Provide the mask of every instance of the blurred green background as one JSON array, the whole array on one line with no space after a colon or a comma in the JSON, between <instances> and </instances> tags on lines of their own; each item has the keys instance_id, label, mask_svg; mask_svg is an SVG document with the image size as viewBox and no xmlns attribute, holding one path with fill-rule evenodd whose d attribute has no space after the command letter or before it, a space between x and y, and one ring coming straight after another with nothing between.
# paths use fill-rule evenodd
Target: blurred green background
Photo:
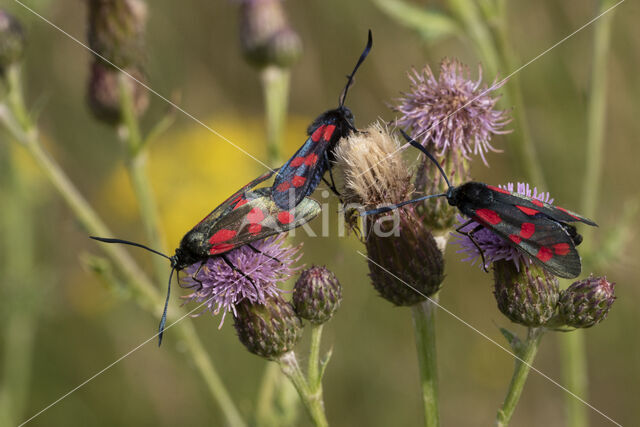
<instances>
[{"instance_id":1,"label":"blurred green background","mask_svg":"<svg viewBox=\"0 0 640 427\"><path fill-rule=\"evenodd\" d=\"M38 304L29 390L23 418L29 417L152 335L159 321L131 303L125 303L82 266L80 257L100 250L88 240L62 201L25 157L24 165L30 172L29 191L38 202L34 228L39 280L25 299L0 301L0 306ZM284 5L305 46L302 58L292 69L290 109L284 152L288 156L303 142L306 125L319 113L335 106L345 78L364 45L367 28L373 31L375 47L357 77L348 101L360 128L378 118L394 118L387 105L408 88L407 69L428 64L435 68L443 56L456 57L470 66L474 77L479 60L466 40L454 37L426 45L414 32L398 25L368 0L288 1ZM379 299L368 282L366 261L355 252L363 248L354 236L340 237L332 235L305 240L303 263L325 264L339 276L344 292L343 306L325 329L324 347L334 347L324 384L327 415L333 425L420 425L422 418L418 371L410 312ZM150 1L147 44L149 86L166 96L180 92L179 105L255 156L266 161L261 88L257 73L245 63L239 50L236 3L226 1ZM48 148L118 236L144 242L133 197L120 163L123 149L111 129L95 121L86 108L85 93L90 53L17 4L6 0L2 6L21 18L30 35L25 64L28 104L40 106L39 123ZM32 421L30 425L223 425L223 417L170 329L161 348L151 342ZM587 105L593 33L590 26L519 73L528 118L552 196L570 209L579 210L584 167ZM170 248L176 247L182 235L207 212L262 170L260 165L180 113L174 127L151 147L151 175ZM609 57L604 172L594 246L618 223L624 204L638 199L640 122L632 117L640 108L640 57L639 4L627 1L616 10ZM606 322L586 331L589 367L589 402L623 425L634 425L640 417L640 354L638 265L638 237L635 226L621 257L598 273L617 283L617 300ZM442 310L437 323L442 425L468 426L492 424L512 372L513 358ZM597 15L595 1L530 1L509 1L511 42L523 64ZM504 345L497 326L515 328L498 312L492 293L491 276L467 264L449 247L441 305ZM218 320L205 313L193 321L238 406L249 419L266 362L248 353L238 342L230 320L218 331ZM564 426L564 391L532 371L513 420L514 426ZM77 38L86 40L86 6L83 1L33 1L27 4ZM474 179L496 184L525 179L507 154L489 154L490 169L474 161ZM557 334L545 335L535 366L559 382L561 377ZM168 107L161 99L152 96L148 118L157 117ZM589 410L591 425L608 425L603 417ZM150 271L149 255L130 251ZM335 231L337 205L332 197L329 214ZM496 137L493 146L506 149L506 137ZM308 425L306 414L300 413L299 425ZM317 219L312 226L320 233L323 222ZM15 285L2 280L3 289ZM438 6L438 2L414 2Z\"/></svg>"}]
</instances>

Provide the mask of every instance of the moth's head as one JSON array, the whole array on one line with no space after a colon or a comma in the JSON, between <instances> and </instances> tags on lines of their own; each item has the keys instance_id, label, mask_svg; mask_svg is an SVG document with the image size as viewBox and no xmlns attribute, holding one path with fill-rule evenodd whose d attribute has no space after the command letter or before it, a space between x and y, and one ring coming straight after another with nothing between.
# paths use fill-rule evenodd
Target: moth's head
<instances>
[{"instance_id":1,"label":"moth's head","mask_svg":"<svg viewBox=\"0 0 640 427\"><path fill-rule=\"evenodd\" d=\"M344 106L340 106L340 107L324 112L315 119L307 129L307 134L312 135L321 125L334 125L338 128L338 132L333 134L343 136L349 130L355 130L354 117L350 109Z\"/></svg>"},{"instance_id":2,"label":"moth's head","mask_svg":"<svg viewBox=\"0 0 640 427\"><path fill-rule=\"evenodd\" d=\"M447 197L448 203L452 206L459 207L467 203L474 202L480 200L484 200L488 198L492 198L491 191L487 189L485 185L477 182L468 182L456 187L450 187L447 193Z\"/></svg>"}]
</instances>

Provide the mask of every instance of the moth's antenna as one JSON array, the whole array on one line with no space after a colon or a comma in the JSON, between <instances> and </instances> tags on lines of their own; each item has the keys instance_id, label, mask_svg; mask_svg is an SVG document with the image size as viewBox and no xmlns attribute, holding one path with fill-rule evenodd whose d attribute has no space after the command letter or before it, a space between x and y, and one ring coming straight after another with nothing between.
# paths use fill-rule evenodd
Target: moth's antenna
<instances>
[{"instance_id":1,"label":"moth's antenna","mask_svg":"<svg viewBox=\"0 0 640 427\"><path fill-rule=\"evenodd\" d=\"M401 129L399 129L404 138L414 147L418 149L430 159L437 167L441 173L448 187L453 188L449 181L447 176L443 169L439 163L432 154L427 151L424 147L409 136Z\"/></svg>"},{"instance_id":2,"label":"moth's antenna","mask_svg":"<svg viewBox=\"0 0 640 427\"><path fill-rule=\"evenodd\" d=\"M168 283L166 299L165 302L162 316L159 325L158 342L158 346L161 346L166 321L169 299L170 295L171 283L173 274L176 268L172 267Z\"/></svg>"},{"instance_id":3,"label":"moth's antenna","mask_svg":"<svg viewBox=\"0 0 640 427\"><path fill-rule=\"evenodd\" d=\"M414 203L428 199L438 197L446 197L447 195L445 192L440 194L423 196L418 198L406 201L393 205L383 207L372 210L366 211L360 214L360 216L364 216L377 214L391 211L405 205Z\"/></svg>"},{"instance_id":4,"label":"moth's antenna","mask_svg":"<svg viewBox=\"0 0 640 427\"><path fill-rule=\"evenodd\" d=\"M88 236L92 239L105 243L116 243L129 245L139 247L156 254L171 260L171 257L164 254L139 243L128 241L120 239L106 238L92 236Z\"/></svg>"},{"instance_id":5,"label":"moth's antenna","mask_svg":"<svg viewBox=\"0 0 640 427\"><path fill-rule=\"evenodd\" d=\"M345 106L344 104L348 90L353 83L353 78L356 72L365 59L369 53L372 47L372 33L370 29L368 32L368 41L366 46L354 68L351 74L347 76L348 81L340 96L339 101L339 107Z\"/></svg>"}]
</instances>

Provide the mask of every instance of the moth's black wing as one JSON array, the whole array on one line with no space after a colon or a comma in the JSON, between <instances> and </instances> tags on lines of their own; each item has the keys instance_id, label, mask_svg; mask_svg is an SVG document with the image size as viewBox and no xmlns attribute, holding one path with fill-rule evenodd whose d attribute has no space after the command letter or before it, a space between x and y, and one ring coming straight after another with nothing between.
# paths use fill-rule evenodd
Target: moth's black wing
<instances>
[{"instance_id":1,"label":"moth's black wing","mask_svg":"<svg viewBox=\"0 0 640 427\"><path fill-rule=\"evenodd\" d=\"M554 220L566 223L575 222L581 222L591 226L598 226L595 222L578 214L561 207L555 205L551 205L535 199L527 197L521 194L512 192L495 186L487 185L486 187L491 190L495 201L507 204L512 204L518 207L526 214L534 215L540 212Z\"/></svg>"},{"instance_id":2,"label":"moth's black wing","mask_svg":"<svg viewBox=\"0 0 640 427\"><path fill-rule=\"evenodd\" d=\"M565 278L575 278L581 273L581 261L572 237L566 230L566 225L540 212L531 216L510 202L506 203L494 199L491 204L475 208L468 212L472 218L502 238L510 244L527 254L535 261L555 275Z\"/></svg>"}]
</instances>

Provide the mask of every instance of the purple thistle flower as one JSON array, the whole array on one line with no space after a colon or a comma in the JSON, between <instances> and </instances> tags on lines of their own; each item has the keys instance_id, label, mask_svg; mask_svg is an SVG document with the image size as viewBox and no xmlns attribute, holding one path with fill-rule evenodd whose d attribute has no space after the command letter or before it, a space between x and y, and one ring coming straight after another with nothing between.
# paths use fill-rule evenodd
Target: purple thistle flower
<instances>
[{"instance_id":1,"label":"purple thistle flower","mask_svg":"<svg viewBox=\"0 0 640 427\"><path fill-rule=\"evenodd\" d=\"M220 257L214 257L207 260L196 278L202 282L202 286L191 277L197 270L201 263L197 263L185 269L187 277L182 280L181 286L197 289L192 293L183 297L189 302L194 301L200 303L205 302L208 309L214 316L222 312L222 316L219 328L223 324L226 314L230 312L237 316L236 305L244 301L253 304L259 304L264 305L268 299L278 297L283 291L276 285L289 279L293 273L299 270L302 266L292 267L302 256L300 250L302 245L292 246L286 245L285 234L277 235L251 244L263 253L259 253L246 246L242 246L225 254L228 260L239 270L252 279L253 283L246 277L235 271Z\"/></svg>"},{"instance_id":2,"label":"purple thistle flower","mask_svg":"<svg viewBox=\"0 0 640 427\"><path fill-rule=\"evenodd\" d=\"M504 239L485 227L474 233L474 238L483 252L487 263L490 264L500 260L513 261L518 270L521 262L531 263L529 257L525 256ZM474 266L477 260L482 268L480 252L469 238L458 233L452 232L452 243L461 246L457 253L465 253L468 256L462 261L468 261ZM537 188L532 188L526 183L508 183L505 185L500 185L499 187L536 199L546 203L552 203L553 201L548 192L538 192ZM470 231L479 225L477 222L471 222L468 226L462 229L462 231ZM463 216L458 215L458 223L455 227L460 227L463 223L467 221Z\"/></svg>"},{"instance_id":3,"label":"purple thistle flower","mask_svg":"<svg viewBox=\"0 0 640 427\"><path fill-rule=\"evenodd\" d=\"M402 114L396 123L411 130L413 137L427 148L434 149L441 157L448 151L452 152L456 164L460 167L458 153L465 159L470 160L470 154L480 155L485 165L487 164L484 154L490 151L498 152L490 143L493 134L503 134L511 131L501 129L511 121L507 111L494 109L500 97L491 97L489 93L502 87L503 83L495 80L491 87L482 84L482 69L479 65L479 75L476 81L471 80L468 68L456 60L445 58L440 65L440 73L437 80L428 64L420 73L414 68L409 75L412 89L399 99L400 104L393 109Z\"/></svg>"}]
</instances>

